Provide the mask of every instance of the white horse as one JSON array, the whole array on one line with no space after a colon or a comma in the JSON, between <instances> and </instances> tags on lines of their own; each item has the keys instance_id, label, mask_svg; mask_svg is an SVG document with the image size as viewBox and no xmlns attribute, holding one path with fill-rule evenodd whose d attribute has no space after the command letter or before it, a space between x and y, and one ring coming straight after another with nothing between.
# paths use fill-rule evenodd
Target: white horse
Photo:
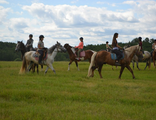
<instances>
[{"instance_id":1,"label":"white horse","mask_svg":"<svg viewBox=\"0 0 156 120\"><path fill-rule=\"evenodd\" d=\"M150 70L151 62L151 56L150 52L146 51L144 51L144 54L142 59L141 60L142 61L146 61L146 65L144 69L144 71L147 67L148 66ZM140 62L139 57L140 56L136 54L132 59L133 68L134 70L134 62L136 62L137 67L140 71L139 65L138 67L139 60Z\"/></svg>"},{"instance_id":2,"label":"white horse","mask_svg":"<svg viewBox=\"0 0 156 120\"><path fill-rule=\"evenodd\" d=\"M54 73L56 73L52 65L52 64L54 61L54 59L57 54L57 52L62 51L62 52L66 52L66 50L58 41L56 44L51 47L47 50L47 56L43 61L42 59L42 64L45 65L47 65L47 67L45 71L45 75L50 67L51 69ZM28 70L32 65L34 63L38 64L39 55L35 52L37 51L28 51L30 52L26 52L23 58L23 62L22 66L20 70L20 74L25 72L28 71ZM29 63L29 67L28 65Z\"/></svg>"}]
</instances>

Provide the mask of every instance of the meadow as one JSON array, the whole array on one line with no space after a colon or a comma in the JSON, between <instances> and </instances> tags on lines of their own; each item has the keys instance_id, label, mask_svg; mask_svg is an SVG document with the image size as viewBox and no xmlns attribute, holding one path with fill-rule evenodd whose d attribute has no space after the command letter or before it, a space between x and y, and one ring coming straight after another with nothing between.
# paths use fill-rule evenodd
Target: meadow
<instances>
[{"instance_id":1,"label":"meadow","mask_svg":"<svg viewBox=\"0 0 156 120\"><path fill-rule=\"evenodd\" d=\"M143 70L144 66L145 68L145 63L139 63L139 66L142 70L140 72L135 66L134 73L136 79L132 79L131 73L126 69L124 71L122 75L121 79L118 79L120 67L112 69L112 66L104 65L102 71L103 78L101 79L97 71L95 71L95 76L92 78L88 78L87 75L89 64L88 62L79 62L80 71L79 72L73 62L70 68L70 71L67 71L68 65L69 62L63 61L55 61L53 64L54 69L57 71L55 75L50 68L45 76L43 71L40 71L39 74L30 72L25 74L20 75L19 72L22 62L8 62L0 61L0 120L63 120L61 119L68 120L156 120L156 69L153 68L153 62L150 71L149 69ZM44 70L47 68L44 66Z\"/></svg>"}]
</instances>

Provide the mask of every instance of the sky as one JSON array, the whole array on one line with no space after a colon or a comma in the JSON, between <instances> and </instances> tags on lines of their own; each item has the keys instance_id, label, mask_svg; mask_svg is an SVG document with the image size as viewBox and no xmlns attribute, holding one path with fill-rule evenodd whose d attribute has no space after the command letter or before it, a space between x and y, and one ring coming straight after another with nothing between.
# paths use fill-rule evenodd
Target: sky
<instances>
[{"instance_id":1,"label":"sky","mask_svg":"<svg viewBox=\"0 0 156 120\"><path fill-rule=\"evenodd\" d=\"M34 41L33 46L36 47L39 40L39 35L45 35L44 41L45 47L50 47L58 41L63 45L68 42L72 46L76 46L80 43L79 38L82 37L84 38L84 45L88 45L92 44L94 45L101 44L105 44L107 40L111 44L114 33L119 33L118 42L127 43L135 38L142 37L144 41L144 39L148 37L150 39L156 39L156 0L0 0L0 41L17 43L17 41L23 41L25 44L29 37L29 34L33 34Z\"/></svg>"}]
</instances>

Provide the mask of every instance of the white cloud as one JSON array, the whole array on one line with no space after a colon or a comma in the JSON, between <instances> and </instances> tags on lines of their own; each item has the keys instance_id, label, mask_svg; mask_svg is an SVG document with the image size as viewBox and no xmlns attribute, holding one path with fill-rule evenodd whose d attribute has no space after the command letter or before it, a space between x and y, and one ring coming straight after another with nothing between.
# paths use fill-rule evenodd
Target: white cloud
<instances>
[{"instance_id":1,"label":"white cloud","mask_svg":"<svg viewBox=\"0 0 156 120\"><path fill-rule=\"evenodd\" d=\"M10 3L5 0L0 0L0 4L8 4Z\"/></svg>"},{"instance_id":2,"label":"white cloud","mask_svg":"<svg viewBox=\"0 0 156 120\"><path fill-rule=\"evenodd\" d=\"M142 1L127 1L123 3L126 4L132 5L132 8L127 10L121 9L117 11L108 10L107 8L102 8L90 7L86 5L84 6L59 5L54 6L52 5L46 5L42 3L33 3L29 6L24 6L21 8L25 11L19 11L22 16L26 12L30 13L29 17L18 17L5 20L8 13L9 9L0 7L1 13L3 13L0 17L1 23L7 27L2 31L0 37L5 40L18 41L14 39L22 40L23 38L26 43L27 38L30 33L34 35L34 46L37 46L38 38L39 35L42 34L45 36L45 46L49 47L57 41L61 42L62 44L69 43L74 46L78 44L79 42L78 38L82 36L84 40L85 45L90 44L99 44L104 43L109 40L110 44L114 33L117 32L119 33L119 42L127 42L139 36L152 38L156 37L155 30L156 32L156 2L154 1L144 0ZM9 28L8 31L6 28Z\"/></svg>"},{"instance_id":3,"label":"white cloud","mask_svg":"<svg viewBox=\"0 0 156 120\"><path fill-rule=\"evenodd\" d=\"M0 19L0 24L4 23L2 22L5 21L6 18L8 13L10 10L10 8L5 8L1 6L0 7L0 14L1 12Z\"/></svg>"}]
</instances>

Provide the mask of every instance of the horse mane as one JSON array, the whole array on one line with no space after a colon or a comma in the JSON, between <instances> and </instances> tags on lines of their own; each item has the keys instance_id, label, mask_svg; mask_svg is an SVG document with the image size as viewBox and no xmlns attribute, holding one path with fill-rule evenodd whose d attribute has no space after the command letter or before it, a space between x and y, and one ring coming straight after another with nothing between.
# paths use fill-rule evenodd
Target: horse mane
<instances>
[{"instance_id":1,"label":"horse mane","mask_svg":"<svg viewBox=\"0 0 156 120\"><path fill-rule=\"evenodd\" d=\"M57 44L54 45L48 49L48 54L51 54L54 50L56 48Z\"/></svg>"}]
</instances>

